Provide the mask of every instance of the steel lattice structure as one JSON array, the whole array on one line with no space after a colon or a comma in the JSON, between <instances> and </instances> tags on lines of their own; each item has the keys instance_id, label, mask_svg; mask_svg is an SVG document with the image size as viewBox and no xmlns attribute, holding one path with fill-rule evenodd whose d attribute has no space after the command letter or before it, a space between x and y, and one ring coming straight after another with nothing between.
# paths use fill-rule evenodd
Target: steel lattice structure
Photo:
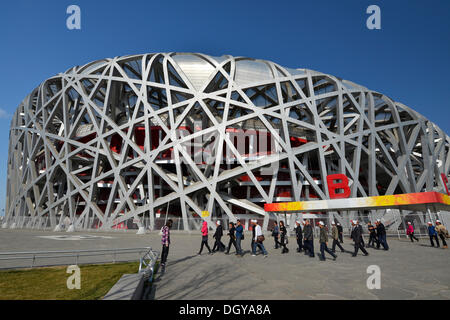
<instances>
[{"instance_id":1,"label":"steel lattice structure","mask_svg":"<svg viewBox=\"0 0 450 320\"><path fill-rule=\"evenodd\" d=\"M290 69L269 61L229 56L214 57L193 53L158 53L119 57L101 60L68 70L43 82L19 106L11 122L7 185L7 218L10 223L21 217L49 217L52 228L68 215L77 228L89 228L88 221L94 216L99 227L108 229L129 218L148 217L153 228L155 213L167 210L182 217L185 229L189 229L188 218L194 215L201 216L205 210L211 213L205 220L224 215L235 221L235 213L249 213L265 217L265 227L268 217L263 208L264 203L329 198L326 175L342 172L351 180L351 197L384 195L425 191L446 192L441 175L449 176L450 162L450 138L437 126L410 108L383 95L351 82L326 74L306 69ZM264 150L254 141L261 135L269 138L270 147ZM270 175L260 170L271 167Z\"/></svg>"}]
</instances>

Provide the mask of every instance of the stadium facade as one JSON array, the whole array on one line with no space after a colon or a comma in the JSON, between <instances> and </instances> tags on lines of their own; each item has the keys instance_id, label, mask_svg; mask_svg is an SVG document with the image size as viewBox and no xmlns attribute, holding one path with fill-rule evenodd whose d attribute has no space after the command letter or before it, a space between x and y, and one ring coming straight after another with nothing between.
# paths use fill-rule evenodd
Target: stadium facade
<instances>
[{"instance_id":1,"label":"stadium facade","mask_svg":"<svg viewBox=\"0 0 450 320\"><path fill-rule=\"evenodd\" d=\"M306 69L290 69L269 61L227 55L216 57L195 53L157 53L104 59L72 68L45 81L30 93L19 106L13 117L10 130L5 226L25 227L44 217L48 227L57 228L69 220L76 229L98 228L107 230L131 219L139 225L146 219L150 229L158 228L155 222L158 216L180 217L181 229L188 230L194 228L189 219L196 217L212 222L223 217L235 222L237 216L253 216L262 219L266 228L271 215L263 209L266 203L342 198L343 194L329 186L338 184L333 179L346 178L348 185L346 197L363 197L432 191L447 193L450 164L450 138L436 125L408 107L382 94L334 76Z\"/></svg>"}]
</instances>

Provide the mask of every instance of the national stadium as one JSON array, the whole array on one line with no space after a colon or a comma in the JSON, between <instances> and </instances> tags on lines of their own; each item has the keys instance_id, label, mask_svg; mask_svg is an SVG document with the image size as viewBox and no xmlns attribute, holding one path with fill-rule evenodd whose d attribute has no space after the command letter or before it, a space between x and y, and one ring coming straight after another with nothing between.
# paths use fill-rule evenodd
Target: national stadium
<instances>
[{"instance_id":1,"label":"national stadium","mask_svg":"<svg viewBox=\"0 0 450 320\"><path fill-rule=\"evenodd\" d=\"M20 103L12 119L10 130L5 228L48 228L60 230L70 224L73 230L135 228L158 230L167 217L176 219L177 230L195 230L204 219L214 227L215 220L260 219L266 231L271 220L284 218L292 229L294 220L307 217L329 220L334 219L348 225L348 218L369 219L382 218L390 229L398 228L410 214L421 223L439 217L445 222L450 206L448 181L450 177L450 138L436 125L412 109L382 94L338 77L312 70L287 68L270 61L226 55L215 57L197 53L154 53L104 59L72 68L44 81Z\"/></svg>"}]
</instances>

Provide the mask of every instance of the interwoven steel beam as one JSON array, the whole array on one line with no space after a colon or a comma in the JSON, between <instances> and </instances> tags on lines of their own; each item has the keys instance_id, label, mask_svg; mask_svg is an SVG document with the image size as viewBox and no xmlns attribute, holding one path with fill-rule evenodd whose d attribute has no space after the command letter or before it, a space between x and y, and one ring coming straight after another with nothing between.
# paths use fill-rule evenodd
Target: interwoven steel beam
<instances>
[{"instance_id":1,"label":"interwoven steel beam","mask_svg":"<svg viewBox=\"0 0 450 320\"><path fill-rule=\"evenodd\" d=\"M43 82L19 105L11 123L7 183L6 220L10 225L24 217L47 217L51 227L56 227L66 215L77 229L97 227L108 230L131 218L149 217L153 229L156 213L170 210L170 214L182 216L184 229L189 230L188 219L207 211L212 214L202 217L207 221L225 214L233 222L237 213L251 213L269 218L263 210L264 203L330 199L326 176L337 173L345 174L351 181L351 197L362 197L432 191L446 193L445 177L450 175L450 138L437 126L413 110L379 93L345 80L307 69L290 69L269 61L229 56L214 57L195 53L156 53L99 60L80 67L74 67Z\"/></svg>"}]
</instances>

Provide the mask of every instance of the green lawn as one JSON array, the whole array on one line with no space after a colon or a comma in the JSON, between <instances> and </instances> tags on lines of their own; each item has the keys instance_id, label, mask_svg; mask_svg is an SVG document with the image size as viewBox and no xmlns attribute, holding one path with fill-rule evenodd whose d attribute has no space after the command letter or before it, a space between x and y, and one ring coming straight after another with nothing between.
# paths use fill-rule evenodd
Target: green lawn
<instances>
[{"instance_id":1,"label":"green lawn","mask_svg":"<svg viewBox=\"0 0 450 320\"><path fill-rule=\"evenodd\" d=\"M139 262L132 262L128 263L103 264L99 265L84 265L80 266L81 274L81 289L67 289L67 280L72 274L66 273L67 266L36 268L24 270L14 270L0 271L0 300L93 300L103 298L106 294L119 279L123 274L138 273Z\"/></svg>"}]
</instances>

